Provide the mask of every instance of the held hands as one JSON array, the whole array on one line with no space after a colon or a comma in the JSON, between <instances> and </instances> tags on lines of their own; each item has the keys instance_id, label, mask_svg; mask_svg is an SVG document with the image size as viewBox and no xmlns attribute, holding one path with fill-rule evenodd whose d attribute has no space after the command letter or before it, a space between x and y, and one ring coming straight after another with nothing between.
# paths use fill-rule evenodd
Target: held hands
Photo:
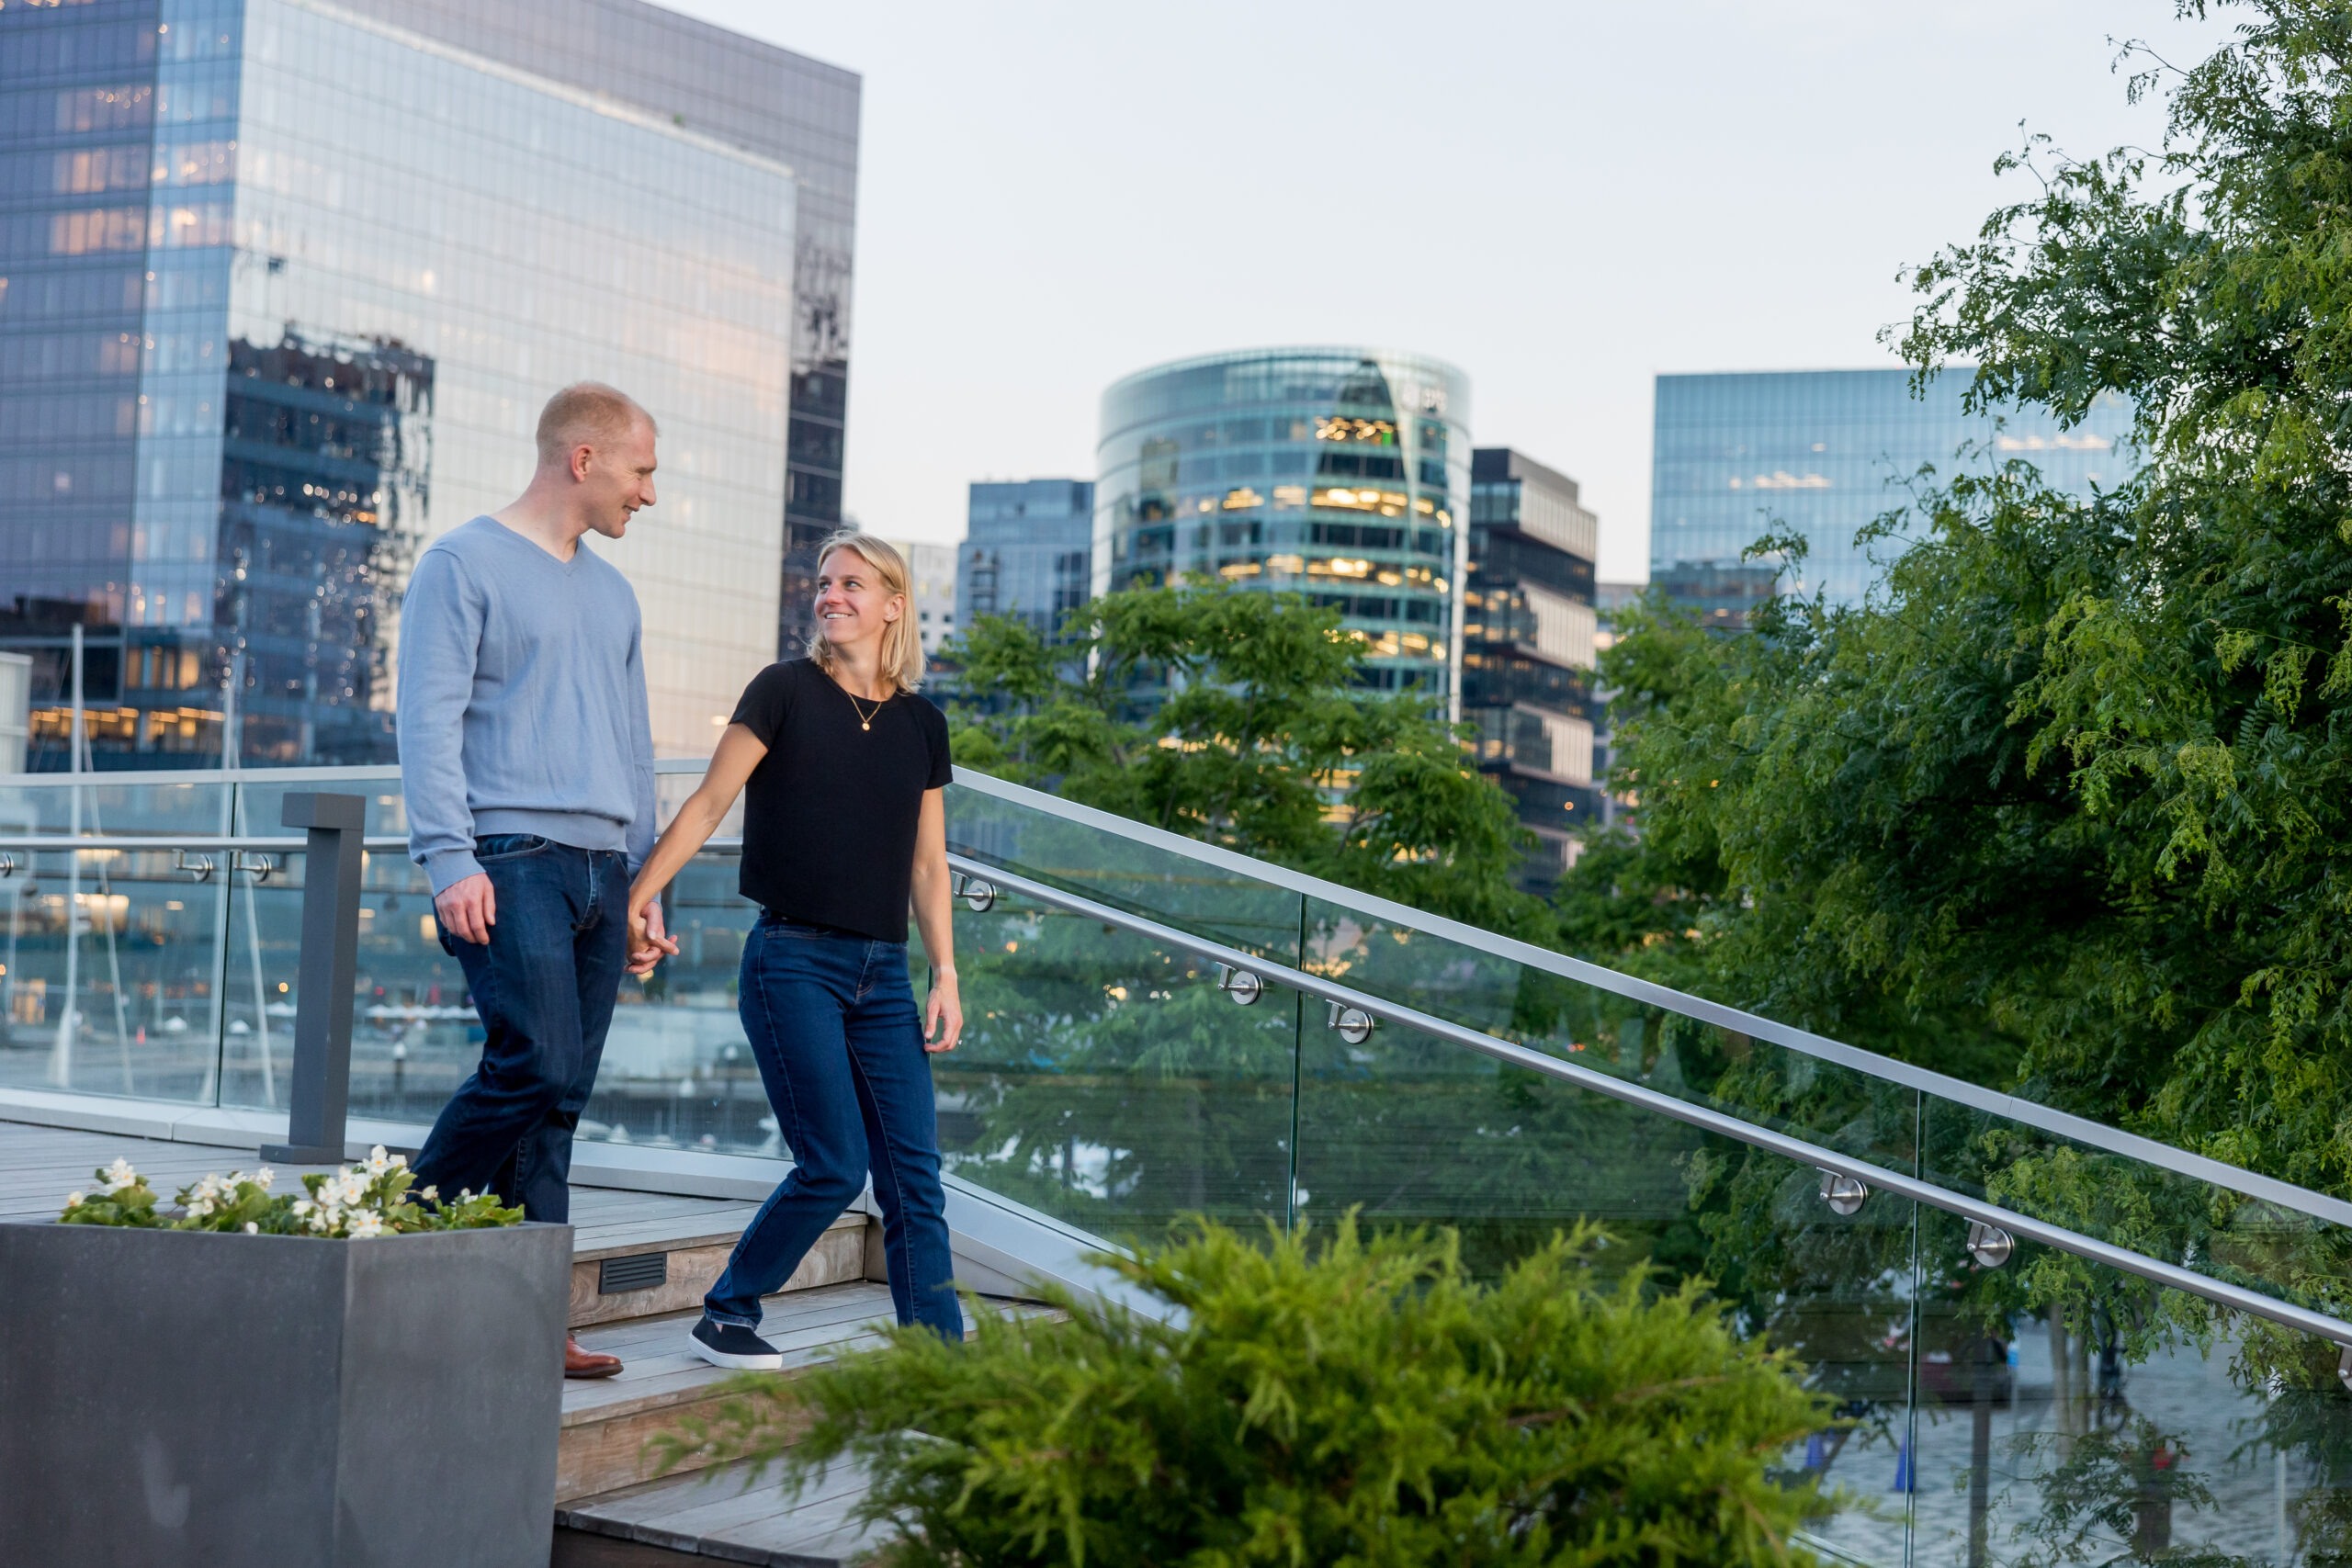
<instances>
[{"instance_id":1,"label":"held hands","mask_svg":"<svg viewBox=\"0 0 2352 1568\"><path fill-rule=\"evenodd\" d=\"M488 945L491 927L495 924L495 902L493 887L486 873L477 873L456 882L435 897L434 904L440 927L458 940L477 945Z\"/></svg>"},{"instance_id":2,"label":"held hands","mask_svg":"<svg viewBox=\"0 0 2352 1568\"><path fill-rule=\"evenodd\" d=\"M678 943L666 935L661 906L658 900L650 899L640 905L633 899L628 917L628 960L626 972L643 977L650 975L662 957L676 954Z\"/></svg>"},{"instance_id":3,"label":"held hands","mask_svg":"<svg viewBox=\"0 0 2352 1568\"><path fill-rule=\"evenodd\" d=\"M951 969L933 971L925 1012L924 1050L931 1054L943 1054L953 1050L958 1042L964 1022L956 971Z\"/></svg>"}]
</instances>

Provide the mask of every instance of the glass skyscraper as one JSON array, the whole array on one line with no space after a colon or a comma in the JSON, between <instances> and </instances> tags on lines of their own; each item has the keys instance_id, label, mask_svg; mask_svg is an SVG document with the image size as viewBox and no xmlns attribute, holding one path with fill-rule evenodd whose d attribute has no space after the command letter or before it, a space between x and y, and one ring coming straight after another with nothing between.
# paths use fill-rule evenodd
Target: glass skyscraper
<instances>
[{"instance_id":1,"label":"glass skyscraper","mask_svg":"<svg viewBox=\"0 0 2352 1568\"><path fill-rule=\"evenodd\" d=\"M2120 481L2136 467L2131 438L2132 409L2110 396L2074 430L2061 430L2047 412L2018 410L1998 417L1969 415L1961 406L1969 374L1965 367L1945 372L1915 399L1906 369L1661 375L1656 383L1650 579L1716 625L1740 625L1757 600L1771 592L1772 563L1741 563L1741 551L1775 525L1794 528L1809 541L1809 558L1782 588L1826 589L1833 602L1857 603L1878 576L1878 565L1854 541L1858 530L1909 499L1905 484L1926 464L1943 476L2019 457L2034 463L2050 484L2077 492ZM1874 547L1880 557L1901 547L1892 539Z\"/></svg>"},{"instance_id":2,"label":"glass skyscraper","mask_svg":"<svg viewBox=\"0 0 2352 1568\"><path fill-rule=\"evenodd\" d=\"M778 647L796 655L811 629L816 546L842 525L841 500L854 266L854 211L862 85L857 73L636 0L350 0L353 8L430 38L652 113L659 118L776 160L791 167L797 186L785 542Z\"/></svg>"},{"instance_id":3,"label":"glass skyscraper","mask_svg":"<svg viewBox=\"0 0 2352 1568\"><path fill-rule=\"evenodd\" d=\"M1458 713L1462 585L1466 558L1465 507L1470 480L1469 384L1464 373L1434 358L1367 348L1325 346L1253 350L1202 356L1140 371L1103 393L1091 565L1095 592L1195 577L1299 592L1342 611L1344 626L1366 645L1365 682L1382 690L1418 689L1444 694Z\"/></svg>"},{"instance_id":4,"label":"glass skyscraper","mask_svg":"<svg viewBox=\"0 0 2352 1568\"><path fill-rule=\"evenodd\" d=\"M813 233L804 217L808 172L750 143L786 122L854 167L856 78L627 0L540 0L488 7L386 0L344 9L309 0L91 0L0 13L0 645L36 658L32 765L65 766L67 634L82 628L93 761L100 767L217 763L233 722L245 761L376 761L390 755L389 653L406 566L429 537L512 498L529 475L537 409L556 386L593 376L638 396L662 424L661 501L608 555L635 581L643 608L657 740L665 751L701 750L747 674L776 650L789 494L816 498L811 531L838 515L839 412L848 273L846 195ZM783 62L831 83L791 102Z\"/></svg>"},{"instance_id":5,"label":"glass skyscraper","mask_svg":"<svg viewBox=\"0 0 2352 1568\"><path fill-rule=\"evenodd\" d=\"M956 626L967 629L978 615L1016 615L1049 640L1059 634L1065 615L1085 604L1091 592L1091 545L1095 487L1091 481L1059 479L1006 482L977 481L968 487L967 537L957 550Z\"/></svg>"},{"instance_id":6,"label":"glass skyscraper","mask_svg":"<svg viewBox=\"0 0 2352 1568\"><path fill-rule=\"evenodd\" d=\"M1477 728L1473 746L1480 768L1517 801L1521 821L1542 841L1519 879L1531 891L1546 892L1574 854L1571 833L1591 825L1600 804L1594 784L1595 566L1599 523L1581 503L1577 481L1510 448L1480 448L1473 452L1468 560L1464 598L1463 719Z\"/></svg>"}]
</instances>

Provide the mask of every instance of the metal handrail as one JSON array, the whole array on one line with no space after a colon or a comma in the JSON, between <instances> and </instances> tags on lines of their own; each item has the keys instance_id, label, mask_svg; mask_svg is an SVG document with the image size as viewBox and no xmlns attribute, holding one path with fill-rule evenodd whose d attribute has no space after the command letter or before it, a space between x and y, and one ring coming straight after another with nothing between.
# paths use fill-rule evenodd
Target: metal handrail
<instances>
[{"instance_id":1,"label":"metal handrail","mask_svg":"<svg viewBox=\"0 0 2352 1568\"><path fill-rule=\"evenodd\" d=\"M0 835L0 851L47 852L151 852L177 850L300 852L308 847L306 839L300 836L211 835L174 833L147 836L132 834L86 835ZM362 846L370 853L406 853L409 840L399 835L374 835L364 838Z\"/></svg>"},{"instance_id":2,"label":"metal handrail","mask_svg":"<svg viewBox=\"0 0 2352 1568\"><path fill-rule=\"evenodd\" d=\"M949 866L1011 892L1149 938L1156 942L1470 1049L1506 1063L1591 1090L1826 1172L1832 1172L2149 1280L2352 1348L2352 1323L2191 1271L1774 1130L1487 1034L1426 1012L1063 890L967 856L950 852Z\"/></svg>"},{"instance_id":3,"label":"metal handrail","mask_svg":"<svg viewBox=\"0 0 2352 1568\"><path fill-rule=\"evenodd\" d=\"M2352 1226L2352 1203L2019 1098L1893 1059L1802 1029L1351 888L959 767L956 783L976 793L1365 916L1394 927L1423 932L1493 956L1772 1043L1868 1076L2337 1224Z\"/></svg>"}]
</instances>

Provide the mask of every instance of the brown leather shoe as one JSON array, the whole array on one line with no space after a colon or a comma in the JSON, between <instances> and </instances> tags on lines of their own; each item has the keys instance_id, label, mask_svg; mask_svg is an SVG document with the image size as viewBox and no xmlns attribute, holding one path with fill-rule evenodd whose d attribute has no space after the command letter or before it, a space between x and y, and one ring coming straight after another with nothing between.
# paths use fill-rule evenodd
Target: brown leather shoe
<instances>
[{"instance_id":1,"label":"brown leather shoe","mask_svg":"<svg viewBox=\"0 0 2352 1568\"><path fill-rule=\"evenodd\" d=\"M621 1371L623 1364L618 1358L608 1354L589 1351L581 1345L576 1337L568 1335L564 1359L564 1377L571 1379L594 1379L613 1376Z\"/></svg>"}]
</instances>

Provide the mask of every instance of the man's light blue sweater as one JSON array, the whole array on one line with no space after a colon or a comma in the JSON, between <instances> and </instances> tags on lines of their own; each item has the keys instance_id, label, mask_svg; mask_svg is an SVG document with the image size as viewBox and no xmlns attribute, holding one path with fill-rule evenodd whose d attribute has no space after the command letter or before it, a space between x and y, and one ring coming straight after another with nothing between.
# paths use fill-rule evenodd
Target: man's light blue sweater
<instances>
[{"instance_id":1,"label":"man's light blue sweater","mask_svg":"<svg viewBox=\"0 0 2352 1568\"><path fill-rule=\"evenodd\" d=\"M435 894L480 871L473 849L480 835L528 832L582 849L624 851L632 874L650 852L655 830L654 773L638 602L623 575L582 545L566 563L516 531L483 515L434 542L413 571L401 611L397 687L398 742L413 859L426 868Z\"/></svg>"}]
</instances>

